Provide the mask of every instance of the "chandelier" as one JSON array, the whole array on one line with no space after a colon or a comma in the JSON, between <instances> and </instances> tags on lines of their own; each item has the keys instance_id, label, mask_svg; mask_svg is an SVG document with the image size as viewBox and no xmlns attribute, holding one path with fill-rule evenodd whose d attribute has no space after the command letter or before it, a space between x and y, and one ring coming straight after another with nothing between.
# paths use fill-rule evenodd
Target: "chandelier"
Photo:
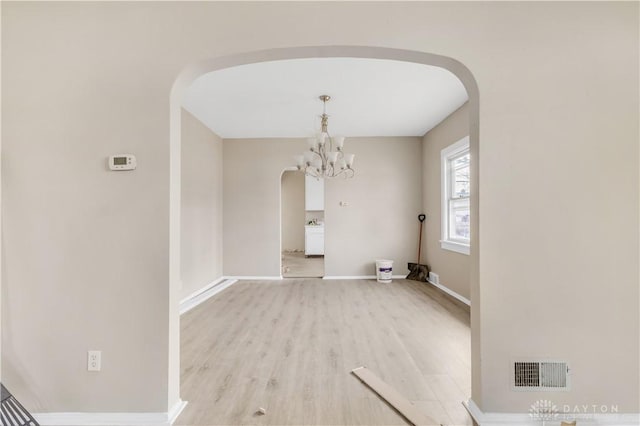
<instances>
[{"instance_id":1,"label":"chandelier","mask_svg":"<svg viewBox=\"0 0 640 426\"><path fill-rule=\"evenodd\" d=\"M296 156L297 169L304 172L305 175L318 178L344 176L345 178L354 176L355 172L353 168L354 154L347 154L343 153L344 137L340 136L331 137L328 131L328 121L329 117L326 113L326 103L332 98L327 95L323 95L318 98L323 102L323 113L321 116L321 133L316 137L308 139L309 149L302 155Z\"/></svg>"}]
</instances>

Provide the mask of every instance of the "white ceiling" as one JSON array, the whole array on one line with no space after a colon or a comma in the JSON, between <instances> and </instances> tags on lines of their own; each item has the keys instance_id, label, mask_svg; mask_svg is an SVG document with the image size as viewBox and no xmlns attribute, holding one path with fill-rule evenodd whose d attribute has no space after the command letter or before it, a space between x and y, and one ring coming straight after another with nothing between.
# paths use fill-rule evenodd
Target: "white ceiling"
<instances>
[{"instance_id":1,"label":"white ceiling","mask_svg":"<svg viewBox=\"0 0 640 426\"><path fill-rule=\"evenodd\" d=\"M267 62L234 67L208 73L200 77L190 86L185 95L183 106L218 135L225 138L308 137L319 131L322 105L318 95L327 94L333 98L326 104L329 118L329 133L333 135L356 136L422 136L468 100L466 90L456 76L442 68L398 61L352 58L315 58Z\"/></svg>"}]
</instances>

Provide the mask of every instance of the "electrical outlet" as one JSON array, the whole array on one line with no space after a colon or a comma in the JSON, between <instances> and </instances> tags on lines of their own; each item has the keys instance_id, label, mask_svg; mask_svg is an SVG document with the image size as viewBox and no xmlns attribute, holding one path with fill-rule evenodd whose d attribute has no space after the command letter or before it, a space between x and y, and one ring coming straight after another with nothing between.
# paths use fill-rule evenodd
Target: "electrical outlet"
<instances>
[{"instance_id":1,"label":"electrical outlet","mask_svg":"<svg viewBox=\"0 0 640 426\"><path fill-rule=\"evenodd\" d=\"M430 281L434 284L439 284L439 275L433 272L429 272L429 281Z\"/></svg>"},{"instance_id":2,"label":"electrical outlet","mask_svg":"<svg viewBox=\"0 0 640 426\"><path fill-rule=\"evenodd\" d=\"M87 370L90 371L101 371L101 351L90 350L89 352L88 350L88 361Z\"/></svg>"}]
</instances>

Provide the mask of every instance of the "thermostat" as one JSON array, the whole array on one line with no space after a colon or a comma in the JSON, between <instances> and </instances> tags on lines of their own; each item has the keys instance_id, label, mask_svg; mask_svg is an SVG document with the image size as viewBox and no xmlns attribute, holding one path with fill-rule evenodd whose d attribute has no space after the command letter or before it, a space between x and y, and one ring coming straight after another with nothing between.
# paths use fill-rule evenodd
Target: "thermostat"
<instances>
[{"instance_id":1,"label":"thermostat","mask_svg":"<svg viewBox=\"0 0 640 426\"><path fill-rule=\"evenodd\" d=\"M117 155L109 156L109 168L116 171L123 170L134 170L137 165L136 156L129 154L121 154Z\"/></svg>"}]
</instances>

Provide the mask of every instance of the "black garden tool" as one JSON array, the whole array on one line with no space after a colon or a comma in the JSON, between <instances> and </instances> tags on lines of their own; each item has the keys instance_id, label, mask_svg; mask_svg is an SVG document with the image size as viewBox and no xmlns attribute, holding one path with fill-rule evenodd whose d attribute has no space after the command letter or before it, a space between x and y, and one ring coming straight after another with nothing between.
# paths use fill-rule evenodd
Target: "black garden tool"
<instances>
[{"instance_id":1,"label":"black garden tool","mask_svg":"<svg viewBox=\"0 0 640 426\"><path fill-rule=\"evenodd\" d=\"M423 223L426 218L425 214L418 215L418 219L420 223L419 230L418 259L418 263L408 263L408 268L410 272L406 278L407 279L425 282L427 283L430 269L428 265L424 264L420 264L421 260L421 249L422 233Z\"/></svg>"}]
</instances>

